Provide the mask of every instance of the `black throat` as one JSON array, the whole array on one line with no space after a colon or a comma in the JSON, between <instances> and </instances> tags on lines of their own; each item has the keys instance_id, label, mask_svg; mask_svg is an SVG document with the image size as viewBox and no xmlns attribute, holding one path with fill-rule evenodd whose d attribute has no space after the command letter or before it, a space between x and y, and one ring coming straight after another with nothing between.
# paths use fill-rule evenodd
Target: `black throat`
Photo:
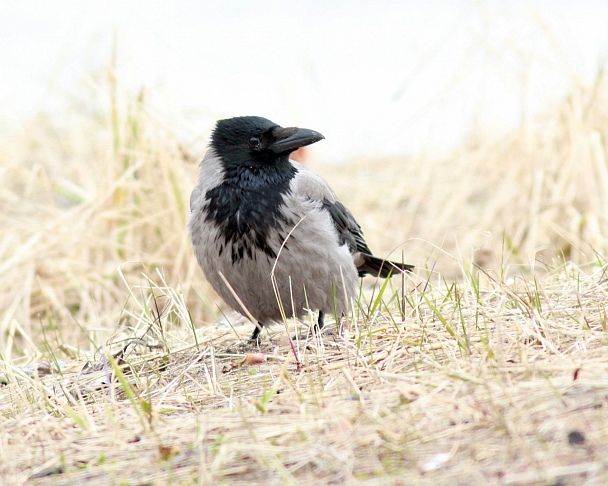
<instances>
[{"instance_id":1,"label":"black throat","mask_svg":"<svg viewBox=\"0 0 608 486\"><path fill-rule=\"evenodd\" d=\"M241 261L245 256L255 258L256 250L260 250L271 258L276 258L276 254L269 244L272 229L279 229L279 238L286 238L281 230L283 225L294 225L282 213L281 209L284 203L283 196L289 193L289 185L298 170L289 161L287 156L271 164L233 165L226 165L223 183L206 192L206 221L215 223L220 229L218 238L223 237L223 243L219 247L219 254L225 251L230 251L233 262Z\"/></svg>"}]
</instances>

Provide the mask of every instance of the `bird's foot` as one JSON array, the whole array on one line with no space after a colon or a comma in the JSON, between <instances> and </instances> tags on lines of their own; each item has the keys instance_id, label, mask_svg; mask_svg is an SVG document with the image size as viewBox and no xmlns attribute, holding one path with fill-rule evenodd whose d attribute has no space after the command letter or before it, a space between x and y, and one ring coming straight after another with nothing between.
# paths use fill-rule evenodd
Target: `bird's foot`
<instances>
[{"instance_id":1,"label":"bird's foot","mask_svg":"<svg viewBox=\"0 0 608 486\"><path fill-rule=\"evenodd\" d=\"M304 336L304 335L298 337L304 340L307 341L312 338L313 334L318 337L322 335L328 335L334 332L330 330L326 330L322 333L321 331L324 327L324 312L319 310L319 314L318 321L312 327L312 331L309 329L308 333ZM293 336L291 340L297 340L298 336Z\"/></svg>"}]
</instances>

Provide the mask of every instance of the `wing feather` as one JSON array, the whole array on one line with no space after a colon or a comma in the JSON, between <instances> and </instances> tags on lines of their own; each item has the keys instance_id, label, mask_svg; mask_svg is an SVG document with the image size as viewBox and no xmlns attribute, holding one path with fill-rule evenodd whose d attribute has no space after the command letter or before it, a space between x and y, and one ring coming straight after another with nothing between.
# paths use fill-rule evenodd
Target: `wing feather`
<instances>
[{"instance_id":1,"label":"wing feather","mask_svg":"<svg viewBox=\"0 0 608 486\"><path fill-rule=\"evenodd\" d=\"M395 270L410 271L415 267L411 265L389 261L374 257L364 238L362 229L352 214L337 198L334 192L323 178L301 164L291 161L298 170L292 189L295 196L319 202L322 208L327 211L338 234L338 238L341 245L346 244L348 247L359 272L359 276L370 274L386 278Z\"/></svg>"}]
</instances>

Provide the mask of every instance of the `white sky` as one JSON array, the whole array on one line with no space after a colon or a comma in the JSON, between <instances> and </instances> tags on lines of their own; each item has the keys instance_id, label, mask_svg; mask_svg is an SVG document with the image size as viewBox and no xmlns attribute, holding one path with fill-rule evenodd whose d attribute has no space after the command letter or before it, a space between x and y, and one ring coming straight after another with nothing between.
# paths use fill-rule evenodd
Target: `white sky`
<instances>
[{"instance_id":1,"label":"white sky","mask_svg":"<svg viewBox=\"0 0 608 486\"><path fill-rule=\"evenodd\" d=\"M608 1L494 1L386 1L338 0L274 1L169 1L149 0L145 2L65 0L53 2L39 0L19 2L0 1L0 128L6 133L34 114L45 111L59 117L74 92L91 73L99 73L109 64L115 35L118 48L118 71L120 86L128 93L137 93L143 85L155 98L155 106L176 120L185 137L206 132L217 118L240 115L261 115L285 126L300 125L320 131L328 139L316 147L316 154L337 162L353 155L427 152L452 147L475 128L488 132L516 127L523 119L564 94L571 82L590 82L608 55Z\"/></svg>"}]
</instances>

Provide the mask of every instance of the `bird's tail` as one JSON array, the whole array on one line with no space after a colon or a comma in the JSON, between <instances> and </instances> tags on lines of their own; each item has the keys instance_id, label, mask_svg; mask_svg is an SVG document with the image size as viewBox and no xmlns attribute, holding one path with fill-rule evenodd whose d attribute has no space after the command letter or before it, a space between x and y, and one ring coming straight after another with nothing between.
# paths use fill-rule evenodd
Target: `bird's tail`
<instances>
[{"instance_id":1,"label":"bird's tail","mask_svg":"<svg viewBox=\"0 0 608 486\"><path fill-rule=\"evenodd\" d=\"M406 264L382 259L370 255L364 254L364 263L358 267L359 276L363 276L369 273L371 275L375 277L387 278L390 274L394 275L399 271L406 271L408 272L414 269L413 265Z\"/></svg>"}]
</instances>

